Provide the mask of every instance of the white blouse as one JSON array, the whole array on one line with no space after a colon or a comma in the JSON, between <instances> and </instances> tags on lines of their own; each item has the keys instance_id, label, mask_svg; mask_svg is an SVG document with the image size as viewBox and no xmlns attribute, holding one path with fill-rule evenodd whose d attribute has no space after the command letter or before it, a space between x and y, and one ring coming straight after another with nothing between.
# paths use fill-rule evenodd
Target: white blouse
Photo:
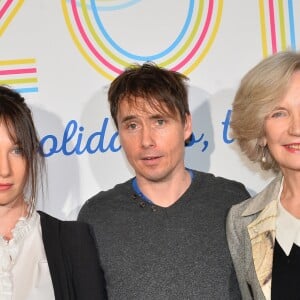
<instances>
[{"instance_id":1,"label":"white blouse","mask_svg":"<svg viewBox=\"0 0 300 300\"><path fill-rule=\"evenodd\" d=\"M288 212L282 205L280 201L279 200L278 207L278 213L276 225L276 238L281 247L288 257L293 246L293 244L295 244L300 247L300 219L298 219Z\"/></svg>"},{"instance_id":2,"label":"white blouse","mask_svg":"<svg viewBox=\"0 0 300 300\"><path fill-rule=\"evenodd\" d=\"M0 235L0 300L55 300L54 292L49 269L43 243L40 221L40 215L35 211L30 218L20 218L12 232L13 236L11 240L7 241Z\"/></svg>"},{"instance_id":3,"label":"white blouse","mask_svg":"<svg viewBox=\"0 0 300 300\"><path fill-rule=\"evenodd\" d=\"M290 256L289 255L294 243L300 247L300 219L298 219L288 212L283 206L280 199L281 199L282 190L283 190L284 177L282 177L280 189L277 198L277 207L276 230L276 239L279 244L284 252L285 252L286 256Z\"/></svg>"}]
</instances>

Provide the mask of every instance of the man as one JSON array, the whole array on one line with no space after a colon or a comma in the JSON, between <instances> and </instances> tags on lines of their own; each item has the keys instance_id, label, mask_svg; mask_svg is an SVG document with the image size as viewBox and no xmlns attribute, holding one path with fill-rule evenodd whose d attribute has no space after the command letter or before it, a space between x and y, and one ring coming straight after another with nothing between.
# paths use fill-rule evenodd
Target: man
<instances>
[{"instance_id":1,"label":"man","mask_svg":"<svg viewBox=\"0 0 300 300\"><path fill-rule=\"evenodd\" d=\"M250 197L242 184L186 168L184 164L184 148L192 133L192 122L188 104L186 77L179 73L163 69L151 63L146 63L142 66L136 65L129 68L112 82L108 92L111 114L119 133L120 141L129 163L134 169L136 176L124 183L116 185L113 189L99 193L86 202L79 214L79 219L88 223L93 227L98 245L100 260L105 275L109 299L235 299L239 299L239 292L226 244L225 229L225 218L230 205Z\"/></svg>"}]
</instances>

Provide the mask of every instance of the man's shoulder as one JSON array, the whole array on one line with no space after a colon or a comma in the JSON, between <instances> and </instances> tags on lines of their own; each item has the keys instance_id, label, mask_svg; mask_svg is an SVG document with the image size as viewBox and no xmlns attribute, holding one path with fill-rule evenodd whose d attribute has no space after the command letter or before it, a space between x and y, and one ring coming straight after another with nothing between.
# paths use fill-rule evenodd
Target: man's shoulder
<instances>
[{"instance_id":1,"label":"man's shoulder","mask_svg":"<svg viewBox=\"0 0 300 300\"><path fill-rule=\"evenodd\" d=\"M196 171L194 171L195 177L195 190L198 196L208 199L208 203L211 205L215 205L229 207L233 205L249 198L250 194L242 183L234 180L214 175L215 174Z\"/></svg>"},{"instance_id":2,"label":"man's shoulder","mask_svg":"<svg viewBox=\"0 0 300 300\"><path fill-rule=\"evenodd\" d=\"M127 196L131 193L132 189L132 179L131 179L124 182L116 185L112 188L105 191L101 191L96 194L87 200L84 204L80 210L79 215L79 220L84 215L89 215L93 213L93 212L97 212L105 210L105 208L114 206L123 201L125 197L128 198Z\"/></svg>"},{"instance_id":3,"label":"man's shoulder","mask_svg":"<svg viewBox=\"0 0 300 300\"><path fill-rule=\"evenodd\" d=\"M219 176L217 176L211 173L207 173L193 170L195 174L196 180L204 186L209 188L214 187L214 189L226 191L231 192L238 192L247 193L247 191L243 183L240 182L235 180Z\"/></svg>"}]
</instances>

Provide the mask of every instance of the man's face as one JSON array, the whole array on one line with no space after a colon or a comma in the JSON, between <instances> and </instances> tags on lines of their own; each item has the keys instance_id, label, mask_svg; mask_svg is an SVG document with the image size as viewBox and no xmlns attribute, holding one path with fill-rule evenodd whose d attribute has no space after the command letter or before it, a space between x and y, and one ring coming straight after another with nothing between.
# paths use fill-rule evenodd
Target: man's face
<instances>
[{"instance_id":1,"label":"man's face","mask_svg":"<svg viewBox=\"0 0 300 300\"><path fill-rule=\"evenodd\" d=\"M172 117L156 110L149 105L143 98L138 98L134 101L128 102L126 97L120 103L117 119L121 144L129 162L135 171L138 180L143 181L159 182L169 180L177 171L182 172L184 169L184 141L192 134L191 118L190 114L186 116L186 122L183 124L178 113Z\"/></svg>"}]
</instances>

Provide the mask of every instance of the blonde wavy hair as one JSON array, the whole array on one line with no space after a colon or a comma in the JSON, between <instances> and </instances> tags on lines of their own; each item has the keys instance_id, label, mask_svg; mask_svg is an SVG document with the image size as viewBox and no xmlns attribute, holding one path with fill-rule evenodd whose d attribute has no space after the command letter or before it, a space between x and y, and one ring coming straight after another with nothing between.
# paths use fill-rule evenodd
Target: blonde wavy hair
<instances>
[{"instance_id":1,"label":"blonde wavy hair","mask_svg":"<svg viewBox=\"0 0 300 300\"><path fill-rule=\"evenodd\" d=\"M300 53L291 51L284 51L272 55L264 59L249 71L242 79L234 99L232 107L231 124L230 123L232 137L237 141L242 151L251 161L260 163L261 168L265 170L271 169L278 173L279 167L269 151L267 145L263 145L263 139L265 136L265 132L264 128L265 120L272 110L286 93L292 76L295 72L300 70ZM265 156L265 162L261 161L263 156Z\"/></svg>"}]
</instances>

